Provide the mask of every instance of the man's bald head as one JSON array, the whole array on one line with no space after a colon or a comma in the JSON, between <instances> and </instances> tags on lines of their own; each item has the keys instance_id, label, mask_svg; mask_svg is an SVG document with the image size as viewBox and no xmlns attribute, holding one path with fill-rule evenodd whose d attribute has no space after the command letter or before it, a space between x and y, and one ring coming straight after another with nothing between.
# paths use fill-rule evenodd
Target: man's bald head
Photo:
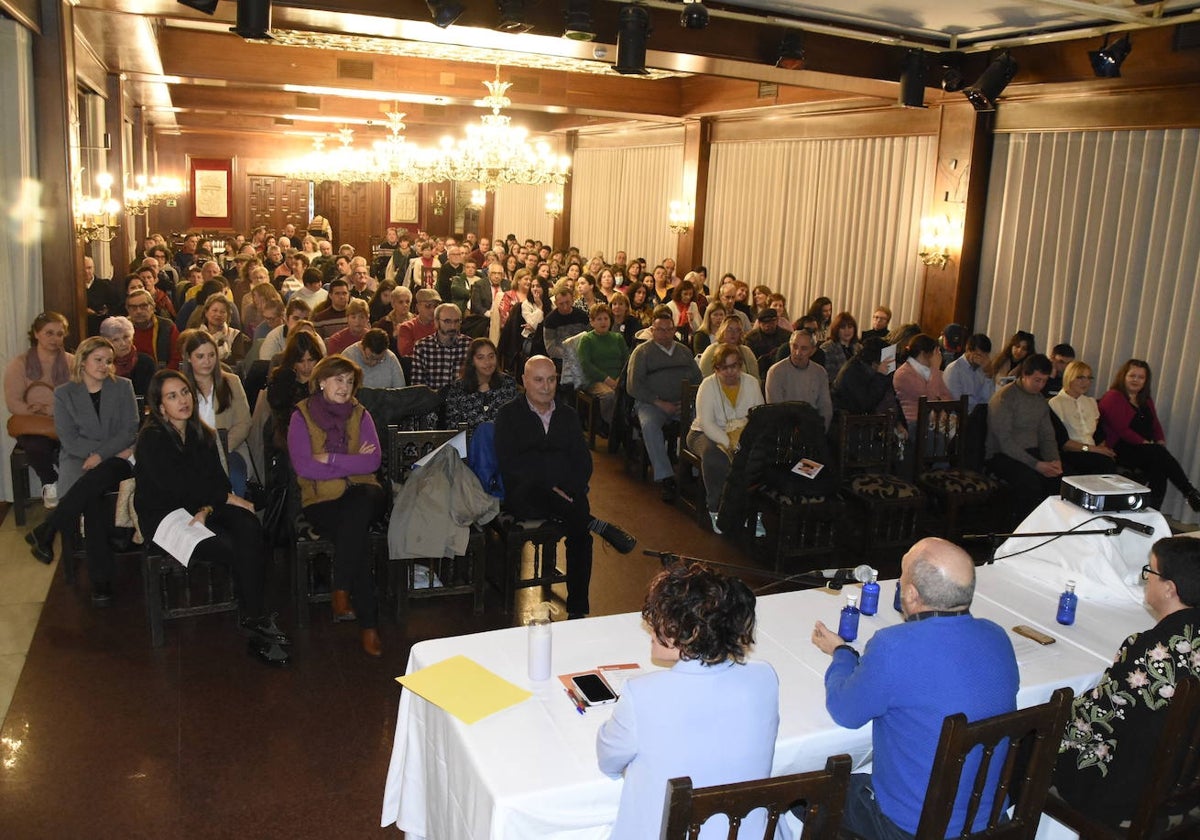
<instances>
[{"instance_id":1,"label":"man's bald head","mask_svg":"<svg viewBox=\"0 0 1200 840\"><path fill-rule=\"evenodd\" d=\"M557 380L557 372L553 360L543 355L535 355L526 362L523 375L523 382L527 399L531 405L541 412L548 411L554 402Z\"/></svg>"},{"instance_id":2,"label":"man's bald head","mask_svg":"<svg viewBox=\"0 0 1200 840\"><path fill-rule=\"evenodd\" d=\"M975 568L971 557L959 546L940 538L927 538L915 543L902 559L902 581L906 615L911 615L914 611L935 610L966 610L972 602L975 583ZM915 609L909 607L910 596L916 597Z\"/></svg>"}]
</instances>

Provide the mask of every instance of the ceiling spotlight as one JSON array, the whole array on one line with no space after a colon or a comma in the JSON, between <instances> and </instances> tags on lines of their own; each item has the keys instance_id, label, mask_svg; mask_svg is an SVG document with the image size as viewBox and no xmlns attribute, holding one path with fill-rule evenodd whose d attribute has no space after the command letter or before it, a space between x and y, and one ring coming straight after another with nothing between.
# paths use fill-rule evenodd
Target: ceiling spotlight
<instances>
[{"instance_id":1,"label":"ceiling spotlight","mask_svg":"<svg viewBox=\"0 0 1200 840\"><path fill-rule=\"evenodd\" d=\"M614 70L622 74L646 74L646 42L650 33L650 20L647 7L637 4L630 4L621 8L618 21L617 54Z\"/></svg>"},{"instance_id":2,"label":"ceiling spotlight","mask_svg":"<svg viewBox=\"0 0 1200 840\"><path fill-rule=\"evenodd\" d=\"M702 0L684 0L684 4L680 19L680 26L687 29L698 30L706 28L709 23L709 11L703 4Z\"/></svg>"},{"instance_id":3,"label":"ceiling spotlight","mask_svg":"<svg viewBox=\"0 0 1200 840\"><path fill-rule=\"evenodd\" d=\"M963 90L964 94L977 111L994 111L1000 94L1017 73L1018 65L1008 52L1003 52L993 60L973 85Z\"/></svg>"},{"instance_id":4,"label":"ceiling spotlight","mask_svg":"<svg viewBox=\"0 0 1200 840\"><path fill-rule=\"evenodd\" d=\"M456 22L466 10L464 4L451 0L427 0L426 4L436 26L443 28L447 28Z\"/></svg>"},{"instance_id":5,"label":"ceiling spotlight","mask_svg":"<svg viewBox=\"0 0 1200 840\"><path fill-rule=\"evenodd\" d=\"M271 0L237 0L236 9L236 25L229 30L247 40L274 40L270 34L271 22Z\"/></svg>"},{"instance_id":6,"label":"ceiling spotlight","mask_svg":"<svg viewBox=\"0 0 1200 840\"><path fill-rule=\"evenodd\" d=\"M965 58L965 53L952 51L940 53L939 59L942 70L941 88L946 92L956 92L962 90L965 84L965 80L962 69Z\"/></svg>"},{"instance_id":7,"label":"ceiling spotlight","mask_svg":"<svg viewBox=\"0 0 1200 840\"><path fill-rule=\"evenodd\" d=\"M218 0L178 0L179 3L208 15L214 15L218 4Z\"/></svg>"},{"instance_id":8,"label":"ceiling spotlight","mask_svg":"<svg viewBox=\"0 0 1200 840\"><path fill-rule=\"evenodd\" d=\"M925 53L920 49L908 49L905 55L903 67L899 80L899 89L898 104L903 107L924 108L924 92L926 72Z\"/></svg>"},{"instance_id":9,"label":"ceiling spotlight","mask_svg":"<svg viewBox=\"0 0 1200 840\"><path fill-rule=\"evenodd\" d=\"M564 9L565 27L563 37L573 40L582 41L591 41L595 39L596 33L593 18L593 12L594 0L566 0Z\"/></svg>"},{"instance_id":10,"label":"ceiling spotlight","mask_svg":"<svg viewBox=\"0 0 1200 840\"><path fill-rule=\"evenodd\" d=\"M496 4L500 14L499 22L496 28L500 31L515 34L525 33L532 29L532 24L527 23L525 17L525 0L497 0Z\"/></svg>"},{"instance_id":11,"label":"ceiling spotlight","mask_svg":"<svg viewBox=\"0 0 1200 840\"><path fill-rule=\"evenodd\" d=\"M1107 34L1101 49L1089 52L1089 57L1095 76L1102 78L1120 78L1120 67L1132 49L1130 37L1127 33L1124 37L1110 45Z\"/></svg>"},{"instance_id":12,"label":"ceiling spotlight","mask_svg":"<svg viewBox=\"0 0 1200 840\"><path fill-rule=\"evenodd\" d=\"M796 30L790 30L784 34L781 42L775 66L782 69L797 70L803 69L805 64L805 51L803 45L803 33Z\"/></svg>"}]
</instances>

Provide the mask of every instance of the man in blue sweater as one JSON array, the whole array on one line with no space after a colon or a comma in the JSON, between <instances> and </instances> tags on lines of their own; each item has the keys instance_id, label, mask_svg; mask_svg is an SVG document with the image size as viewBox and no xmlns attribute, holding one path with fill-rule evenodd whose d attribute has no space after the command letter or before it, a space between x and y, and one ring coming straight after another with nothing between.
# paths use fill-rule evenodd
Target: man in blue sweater
<instances>
[{"instance_id":1,"label":"man in blue sweater","mask_svg":"<svg viewBox=\"0 0 1200 840\"><path fill-rule=\"evenodd\" d=\"M873 773L852 775L843 827L869 840L910 840L917 829L944 717L961 712L973 721L1015 710L1019 676L1014 650L1003 629L991 621L974 618L969 611L975 584L974 562L958 545L931 537L916 543L902 559L901 598L905 623L877 631L861 655L821 622L814 627L812 643L833 657L825 677L827 710L838 725L854 729L873 721ZM978 758L966 762L949 829L951 837L961 834ZM993 785L989 785L979 808L976 829L981 829L990 811ZM993 760L992 775L998 773L1004 761Z\"/></svg>"}]
</instances>

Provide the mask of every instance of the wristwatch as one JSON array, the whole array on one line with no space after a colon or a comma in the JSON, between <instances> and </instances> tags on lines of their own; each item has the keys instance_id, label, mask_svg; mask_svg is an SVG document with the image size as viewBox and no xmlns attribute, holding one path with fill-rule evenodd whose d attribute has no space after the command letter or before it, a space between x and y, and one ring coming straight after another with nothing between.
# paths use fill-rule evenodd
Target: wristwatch
<instances>
[{"instance_id":1,"label":"wristwatch","mask_svg":"<svg viewBox=\"0 0 1200 840\"><path fill-rule=\"evenodd\" d=\"M1085 453L1089 452L1090 447L1086 444L1082 444L1082 451Z\"/></svg>"}]
</instances>

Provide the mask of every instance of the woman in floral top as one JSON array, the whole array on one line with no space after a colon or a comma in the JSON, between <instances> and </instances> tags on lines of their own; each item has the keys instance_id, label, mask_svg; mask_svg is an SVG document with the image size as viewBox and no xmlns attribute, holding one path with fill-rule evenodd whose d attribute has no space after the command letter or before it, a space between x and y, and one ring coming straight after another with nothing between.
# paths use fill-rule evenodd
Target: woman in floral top
<instances>
[{"instance_id":1,"label":"woman in floral top","mask_svg":"<svg viewBox=\"0 0 1200 840\"><path fill-rule=\"evenodd\" d=\"M1156 541L1142 575L1145 580L1145 604L1159 621L1152 629L1130 636L1118 651L1113 665L1107 670L1096 687L1079 695L1074 702L1072 715L1064 734L1054 779L1059 795L1073 806L1113 826L1131 818L1155 760L1159 740L1177 680L1188 675L1200 676L1200 541L1184 537L1172 537Z\"/></svg>"}]
</instances>

